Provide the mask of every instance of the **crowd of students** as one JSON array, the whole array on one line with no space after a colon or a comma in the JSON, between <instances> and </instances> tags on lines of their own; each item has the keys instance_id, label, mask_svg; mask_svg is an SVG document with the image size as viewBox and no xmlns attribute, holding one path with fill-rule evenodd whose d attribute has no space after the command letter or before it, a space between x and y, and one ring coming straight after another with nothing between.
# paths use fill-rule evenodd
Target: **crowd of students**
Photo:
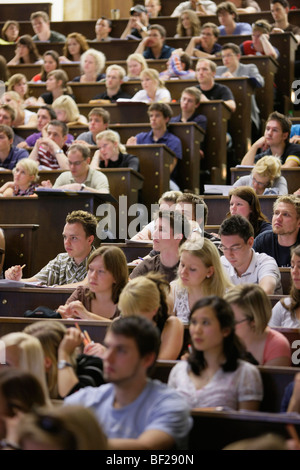
<instances>
[{"instance_id":1,"label":"crowd of students","mask_svg":"<svg viewBox=\"0 0 300 470\"><path fill-rule=\"evenodd\" d=\"M246 73L264 87L264 81L256 68L240 69L240 55L261 54L277 58L281 52L272 47L272 33L292 30L298 41L300 29L286 22L289 6L285 0L272 0L270 7L275 22L272 26L263 20L251 24L239 22L238 14L260 11L259 5L253 0L216 3L209 1L180 3L171 15L178 17L177 37L191 37L186 50L173 50L167 44L167 33L159 23L160 0L145 0L144 4L133 6L122 39L139 38L138 48L127 58L127 71L115 63L105 69L106 56L90 46L80 31L65 36L51 30L49 18L43 11L31 14L34 36L20 35L19 24L14 21L7 22L2 29L2 43L16 43L16 53L7 65L41 63L41 71L31 79L36 83L46 83L46 92L34 101L28 95L28 82L23 74L12 75L7 82L7 90L0 100L0 167L13 170L13 180L0 187L0 197L35 195L37 187L53 187L49 181L38 182L39 167L63 170L53 186L76 191L109 192L109 183L101 168L129 167L139 172L139 158L128 153L117 132L110 130L110 113L97 103L87 117L80 114L67 74L60 66L64 63L79 63L81 72L73 81L83 83L104 81L106 91L93 99L113 102L130 99L147 103L151 130L129 137L126 145L163 143L173 150L174 156L170 169L170 191L161 195L156 215L132 240L147 240L154 246L148 255L135 261L131 272L122 249L113 244L95 248L97 217L80 209L66 215L63 236L65 251L28 279L23 279L21 266L11 266L3 272L6 279L57 287L71 287L73 292L63 305L57 305L55 312L58 320L34 321L21 332L10 333L0 338L5 347L7 367L0 367L0 443L2 449L93 450L186 449L192 426L191 411L202 408L258 411L264 396L263 384L258 366L292 366L290 341L275 327L300 328L300 200L298 194L291 194L281 169L300 167L300 145L290 142L291 120L275 110L269 117L263 137L255 139L241 163L252 167L248 175L237 181L228 196L228 213L216 234L207 232L208 208L203 197L186 191L179 186L177 163L183 157L181 140L168 130L168 123L194 121L205 130L210 124L201 112L201 102L221 98L234 113L237 104L229 88L215 82L215 76L240 76ZM183 89L180 102L181 114L174 117L170 105L172 98L164 79L192 77L196 86ZM78 328L64 326L62 319L89 320L107 325L103 342L95 342ZM299 379L298 375L287 390L281 407L299 413ZM111 21L103 16L96 21L94 41L113 41ZM270 295L282 295L280 267L290 267L291 289L272 309ZM156 360L176 361L166 384L154 379ZM217 42L219 35L252 34L252 41L241 41L240 51L230 43L222 47ZM258 196L276 194L271 221L262 212ZM126 80L140 80L142 89L134 97L126 95L121 85ZM64 42L61 56L50 49L40 57L38 43ZM161 75L146 60L168 58L167 69ZM33 133L25 140L13 143L20 126L33 127ZM90 129L74 139L68 128L75 124L85 124ZM207 14L217 14L220 26L204 22ZM210 58L222 56L224 66L218 69ZM256 105L254 101L251 116L258 132L260 125L255 119ZM190 55L199 59L193 72ZM26 108L38 105L37 114ZM157 18L157 24L150 23L149 18ZM97 148L92 158L91 149Z\"/></svg>"}]
</instances>

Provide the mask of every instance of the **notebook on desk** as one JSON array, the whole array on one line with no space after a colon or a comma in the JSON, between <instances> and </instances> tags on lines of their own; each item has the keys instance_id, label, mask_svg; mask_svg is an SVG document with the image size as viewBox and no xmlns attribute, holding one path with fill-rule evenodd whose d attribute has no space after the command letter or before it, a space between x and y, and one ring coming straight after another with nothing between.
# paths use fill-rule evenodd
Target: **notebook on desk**
<instances>
[{"instance_id":1,"label":"notebook on desk","mask_svg":"<svg viewBox=\"0 0 300 470\"><path fill-rule=\"evenodd\" d=\"M204 195L213 195L228 196L230 190L234 188L233 187L232 185L204 185Z\"/></svg>"}]
</instances>

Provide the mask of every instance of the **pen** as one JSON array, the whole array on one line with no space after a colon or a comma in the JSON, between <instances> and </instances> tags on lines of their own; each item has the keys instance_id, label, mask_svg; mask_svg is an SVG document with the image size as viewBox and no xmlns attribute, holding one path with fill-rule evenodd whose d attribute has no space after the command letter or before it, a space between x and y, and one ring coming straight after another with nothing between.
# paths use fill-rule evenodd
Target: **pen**
<instances>
[{"instance_id":1,"label":"pen","mask_svg":"<svg viewBox=\"0 0 300 470\"><path fill-rule=\"evenodd\" d=\"M83 335L83 343L86 347L87 344L89 344L89 342L87 338L82 332L78 324L79 323L75 323L76 328L80 331L81 335Z\"/></svg>"},{"instance_id":2,"label":"pen","mask_svg":"<svg viewBox=\"0 0 300 470\"><path fill-rule=\"evenodd\" d=\"M138 259L143 260L145 260L143 258L139 256Z\"/></svg>"},{"instance_id":3,"label":"pen","mask_svg":"<svg viewBox=\"0 0 300 470\"><path fill-rule=\"evenodd\" d=\"M26 265L25 263L22 267L21 265L21 270L25 268L26 266Z\"/></svg>"},{"instance_id":4,"label":"pen","mask_svg":"<svg viewBox=\"0 0 300 470\"><path fill-rule=\"evenodd\" d=\"M85 329L84 332L83 332L87 341L89 342L87 343L92 343L92 341L87 331Z\"/></svg>"}]
</instances>

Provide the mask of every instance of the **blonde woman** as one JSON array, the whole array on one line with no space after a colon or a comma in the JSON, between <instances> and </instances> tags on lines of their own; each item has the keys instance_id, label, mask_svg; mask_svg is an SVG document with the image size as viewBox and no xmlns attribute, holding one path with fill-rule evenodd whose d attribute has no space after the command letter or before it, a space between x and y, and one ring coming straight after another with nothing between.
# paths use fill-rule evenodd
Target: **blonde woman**
<instances>
[{"instance_id":1,"label":"blonde woman","mask_svg":"<svg viewBox=\"0 0 300 470\"><path fill-rule=\"evenodd\" d=\"M38 163L28 158L24 158L18 162L13 171L13 181L5 183L0 189L0 196L6 197L21 196L30 196L35 195L34 192L38 185L38 178L39 180L38 171Z\"/></svg>"},{"instance_id":2,"label":"blonde woman","mask_svg":"<svg viewBox=\"0 0 300 470\"><path fill-rule=\"evenodd\" d=\"M185 9L180 15L178 19L176 30L175 38L199 36L200 34L201 25L200 20L196 12L189 9Z\"/></svg>"},{"instance_id":3,"label":"blonde woman","mask_svg":"<svg viewBox=\"0 0 300 470\"><path fill-rule=\"evenodd\" d=\"M226 291L231 285L231 284L224 271L220 261L220 257L217 247L208 239L204 238L203 240L186 241L180 248L180 260L177 279L171 282L170 309L170 313L177 316L183 323L189 323L190 312L194 304L200 299L206 296L215 295L223 297Z\"/></svg>"},{"instance_id":4,"label":"blonde woman","mask_svg":"<svg viewBox=\"0 0 300 470\"><path fill-rule=\"evenodd\" d=\"M103 73L105 67L106 59L105 55L102 52L92 48L90 48L82 54L80 61L81 75L76 77L72 80L73 82L88 83L93 82L97 82L105 78L105 73Z\"/></svg>"},{"instance_id":5,"label":"blonde woman","mask_svg":"<svg viewBox=\"0 0 300 470\"><path fill-rule=\"evenodd\" d=\"M7 366L15 368L25 372L29 372L37 378L43 389L47 404L51 404L48 390L44 365L44 356L42 347L39 340L24 332L14 332L3 336L0 338L5 347L6 358L5 359Z\"/></svg>"},{"instance_id":6,"label":"blonde woman","mask_svg":"<svg viewBox=\"0 0 300 470\"><path fill-rule=\"evenodd\" d=\"M140 80L140 75L142 71L148 68L148 64L147 64L146 60L142 54L134 53L128 56L126 61L127 67L127 74L126 79L129 80Z\"/></svg>"},{"instance_id":7,"label":"blonde woman","mask_svg":"<svg viewBox=\"0 0 300 470\"><path fill-rule=\"evenodd\" d=\"M231 288L224 296L225 300L230 304L235 316L236 333L243 342L247 350L256 360L258 364L272 366L291 366L291 351L289 342L283 334L269 327L268 324L272 314L272 305L265 291L258 284L241 284Z\"/></svg>"},{"instance_id":8,"label":"blonde woman","mask_svg":"<svg viewBox=\"0 0 300 470\"><path fill-rule=\"evenodd\" d=\"M57 98L56 98L52 105L52 108L55 112L58 120L64 122L69 126L80 125L87 125L88 123L86 117L80 114L78 107L76 103L69 95L63 95Z\"/></svg>"},{"instance_id":9,"label":"blonde woman","mask_svg":"<svg viewBox=\"0 0 300 470\"><path fill-rule=\"evenodd\" d=\"M140 101L148 103L161 102L167 103L171 102L171 95L168 89L164 86L164 82L160 79L158 71L149 67L148 69L142 71L140 75L141 80L141 84L143 89L139 91L132 97L132 101Z\"/></svg>"},{"instance_id":10,"label":"blonde woman","mask_svg":"<svg viewBox=\"0 0 300 470\"><path fill-rule=\"evenodd\" d=\"M288 194L288 188L286 179L281 174L281 163L279 158L274 156L266 156L257 161L250 174L251 175L242 176L234 183L233 187L244 186L249 186L253 188L257 195L277 194L282 195Z\"/></svg>"},{"instance_id":11,"label":"blonde woman","mask_svg":"<svg viewBox=\"0 0 300 470\"><path fill-rule=\"evenodd\" d=\"M82 406L69 406L49 408L41 408L31 413L26 414L20 422L18 437L18 442L20 450L63 450L67 451L94 450L108 450L108 443L107 438L98 422L92 409L86 408ZM50 423L56 428L54 433L53 429L49 423Z\"/></svg>"},{"instance_id":12,"label":"blonde woman","mask_svg":"<svg viewBox=\"0 0 300 470\"><path fill-rule=\"evenodd\" d=\"M118 305L122 316L141 315L151 320L158 328L161 334L161 344L158 359L165 360L177 360L183 345L183 337L184 331L182 322L178 318L174 317L168 316L168 303L169 283L165 280L163 276L157 273L151 272L144 276L140 276L132 280L126 285L121 294Z\"/></svg>"},{"instance_id":13,"label":"blonde woman","mask_svg":"<svg viewBox=\"0 0 300 470\"><path fill-rule=\"evenodd\" d=\"M12 75L9 79L7 83L7 91L13 91L19 94L24 103L24 106L36 105L37 99L34 97L29 97L28 83L25 75L21 73L17 73L17 74Z\"/></svg>"},{"instance_id":14,"label":"blonde woman","mask_svg":"<svg viewBox=\"0 0 300 470\"><path fill-rule=\"evenodd\" d=\"M97 145L99 150L95 152L90 166L92 169L107 168L131 168L136 171L139 171L139 159L135 156L127 153L126 148L120 141L120 137L118 133L114 131L110 130L105 130L96 135L96 139Z\"/></svg>"},{"instance_id":15,"label":"blonde woman","mask_svg":"<svg viewBox=\"0 0 300 470\"><path fill-rule=\"evenodd\" d=\"M35 129L37 126L37 114L27 109L23 99L21 98L20 94L15 91L6 91L1 97L1 104L8 104L13 107L16 113L15 118L11 125L16 128L19 127L26 127Z\"/></svg>"}]
</instances>

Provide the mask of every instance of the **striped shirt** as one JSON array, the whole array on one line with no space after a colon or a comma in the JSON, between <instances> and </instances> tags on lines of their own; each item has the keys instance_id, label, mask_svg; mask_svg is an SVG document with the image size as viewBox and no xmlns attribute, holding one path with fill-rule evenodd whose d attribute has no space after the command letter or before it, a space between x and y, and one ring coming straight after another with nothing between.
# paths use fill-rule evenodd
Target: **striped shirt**
<instances>
[{"instance_id":1,"label":"striped shirt","mask_svg":"<svg viewBox=\"0 0 300 470\"><path fill-rule=\"evenodd\" d=\"M38 155L39 165L50 168L50 169L55 170L60 169L60 166L57 160L55 155L51 154L50 151L42 146L40 146L38 151ZM61 150L63 150L65 154L69 146L64 145Z\"/></svg>"},{"instance_id":2,"label":"striped shirt","mask_svg":"<svg viewBox=\"0 0 300 470\"><path fill-rule=\"evenodd\" d=\"M84 280L87 274L87 261L90 254L78 265L76 263L67 253L60 253L43 268L34 276L38 281L47 286L62 285L71 283L80 282ZM92 251L95 249L92 247Z\"/></svg>"}]
</instances>

